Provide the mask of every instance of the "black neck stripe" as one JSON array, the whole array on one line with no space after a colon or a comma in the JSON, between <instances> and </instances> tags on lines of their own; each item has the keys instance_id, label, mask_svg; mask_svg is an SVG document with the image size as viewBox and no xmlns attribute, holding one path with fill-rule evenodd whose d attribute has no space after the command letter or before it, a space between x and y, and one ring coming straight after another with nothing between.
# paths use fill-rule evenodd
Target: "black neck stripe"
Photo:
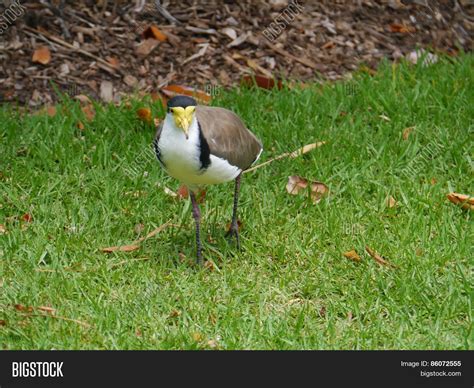
<instances>
[{"instance_id":1,"label":"black neck stripe","mask_svg":"<svg viewBox=\"0 0 474 388\"><path fill-rule=\"evenodd\" d=\"M201 170L207 169L211 162L210 159L210 149L207 141L204 136L202 131L201 126L198 121L199 138L200 156Z\"/></svg>"}]
</instances>

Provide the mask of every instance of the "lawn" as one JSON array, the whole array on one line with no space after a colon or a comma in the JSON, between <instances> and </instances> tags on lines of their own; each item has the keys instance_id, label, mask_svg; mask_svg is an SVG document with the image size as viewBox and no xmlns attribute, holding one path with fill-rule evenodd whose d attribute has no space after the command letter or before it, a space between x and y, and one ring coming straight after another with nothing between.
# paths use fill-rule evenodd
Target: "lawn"
<instances>
[{"instance_id":1,"label":"lawn","mask_svg":"<svg viewBox=\"0 0 474 388\"><path fill-rule=\"evenodd\" d=\"M319 140L327 144L299 157L281 159L244 175L241 192L241 253L223 237L232 212L233 183L209 187L202 207L204 255L210 264L201 270L192 265L195 255L194 228L189 201L169 196L164 187L176 191L180 184L164 174L157 162L148 156L155 128L137 117L137 108L152 106L154 116L164 115L161 106L146 98L117 106L95 106L96 116L90 123L84 118L78 101L65 99L54 116L25 114L13 106L0 108L0 343L1 349L473 349L474 342L472 324L473 277L473 215L449 202L445 196L451 191L473 195L474 104L473 55L463 55L458 58L444 58L430 67L384 64L374 76L361 69L350 82L278 90L248 89L223 90L213 103L236 111L263 141L265 149L260 162ZM315 205L307 195L289 195L284 188L291 174L324 182L331 193ZM136 251L105 253L100 248L129 244L170 220L171 226L144 241ZM364 250L367 245L394 266L381 265ZM342 256L353 249L362 257L359 263Z\"/></svg>"}]
</instances>

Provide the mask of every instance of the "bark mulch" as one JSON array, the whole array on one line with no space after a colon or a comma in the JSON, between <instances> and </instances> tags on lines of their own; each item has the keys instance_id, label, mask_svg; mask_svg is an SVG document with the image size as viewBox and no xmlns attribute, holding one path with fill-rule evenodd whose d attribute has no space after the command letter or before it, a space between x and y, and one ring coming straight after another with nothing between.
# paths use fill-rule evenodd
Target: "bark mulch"
<instances>
[{"instance_id":1,"label":"bark mulch","mask_svg":"<svg viewBox=\"0 0 474 388\"><path fill-rule=\"evenodd\" d=\"M52 103L58 98L55 88L70 95L85 94L108 101L119 101L122 96L134 92L155 93L170 85L183 85L213 94L221 87L239 84L245 76L260 75L263 83L274 77L298 81L338 79L363 66L370 71L385 57L396 61L411 54L416 48L424 48L435 54L444 53L454 56L461 50L470 51L473 45L474 5L471 0L421 1L388 0L318 1L259 0L231 1L206 0L202 1L130 1L92 0L70 1L61 0L19 1L16 20L6 10L11 1L4 0L0 20L0 102L12 101L31 107Z\"/></svg>"}]
</instances>

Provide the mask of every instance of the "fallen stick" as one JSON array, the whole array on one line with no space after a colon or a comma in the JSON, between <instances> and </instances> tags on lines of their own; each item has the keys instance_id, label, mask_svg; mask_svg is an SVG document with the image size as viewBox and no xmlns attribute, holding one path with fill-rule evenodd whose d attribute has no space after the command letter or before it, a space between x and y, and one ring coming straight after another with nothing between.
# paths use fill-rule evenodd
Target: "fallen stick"
<instances>
[{"instance_id":1,"label":"fallen stick","mask_svg":"<svg viewBox=\"0 0 474 388\"><path fill-rule=\"evenodd\" d=\"M138 245L149 238L154 236L166 228L171 225L171 219L164 224L147 234L147 235L136 240L131 244L129 245L115 246L104 248L101 249L102 252L109 253L117 251L128 252L134 251L138 249L139 249L140 245Z\"/></svg>"},{"instance_id":2,"label":"fallen stick","mask_svg":"<svg viewBox=\"0 0 474 388\"><path fill-rule=\"evenodd\" d=\"M255 170L261 167L271 163L274 161L282 159L287 157L294 158L295 158L310 151L323 145L327 143L325 141L321 141L321 142L314 143L306 145L292 152L288 152L275 157L267 161L257 165L244 171L243 173L247 173Z\"/></svg>"},{"instance_id":3,"label":"fallen stick","mask_svg":"<svg viewBox=\"0 0 474 388\"><path fill-rule=\"evenodd\" d=\"M160 0L155 0L155 5L159 13L172 24L181 24L179 20L178 20L173 16L171 14L166 8L162 5Z\"/></svg>"},{"instance_id":4,"label":"fallen stick","mask_svg":"<svg viewBox=\"0 0 474 388\"><path fill-rule=\"evenodd\" d=\"M367 246L366 245L365 249L370 256L378 263L381 265L388 266L393 268L397 268L397 266L392 264L384 259L376 252L369 247Z\"/></svg>"},{"instance_id":5,"label":"fallen stick","mask_svg":"<svg viewBox=\"0 0 474 388\"><path fill-rule=\"evenodd\" d=\"M41 313L39 314L32 314L28 316L38 316L54 318L61 320L72 322L76 323L84 327L88 328L92 326L91 324L78 320L61 316L54 315L54 314Z\"/></svg>"}]
</instances>

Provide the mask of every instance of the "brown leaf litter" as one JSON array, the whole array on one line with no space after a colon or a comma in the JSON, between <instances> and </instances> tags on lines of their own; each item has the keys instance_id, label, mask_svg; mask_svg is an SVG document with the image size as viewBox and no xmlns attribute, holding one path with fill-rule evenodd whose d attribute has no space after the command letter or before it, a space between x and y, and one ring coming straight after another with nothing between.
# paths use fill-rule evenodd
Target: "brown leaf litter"
<instances>
[{"instance_id":1,"label":"brown leaf litter","mask_svg":"<svg viewBox=\"0 0 474 388\"><path fill-rule=\"evenodd\" d=\"M461 206L462 209L469 210L474 210L474 198L464 194L456 193L452 192L447 195L447 199L451 202L457 205Z\"/></svg>"},{"instance_id":2,"label":"brown leaf litter","mask_svg":"<svg viewBox=\"0 0 474 388\"><path fill-rule=\"evenodd\" d=\"M308 179L295 175L288 177L288 182L286 186L287 192L292 195L298 195L300 192L304 194L309 194L311 199L314 204L318 203L322 198L325 195L329 192L328 186L321 182L317 181L309 181Z\"/></svg>"}]
</instances>

